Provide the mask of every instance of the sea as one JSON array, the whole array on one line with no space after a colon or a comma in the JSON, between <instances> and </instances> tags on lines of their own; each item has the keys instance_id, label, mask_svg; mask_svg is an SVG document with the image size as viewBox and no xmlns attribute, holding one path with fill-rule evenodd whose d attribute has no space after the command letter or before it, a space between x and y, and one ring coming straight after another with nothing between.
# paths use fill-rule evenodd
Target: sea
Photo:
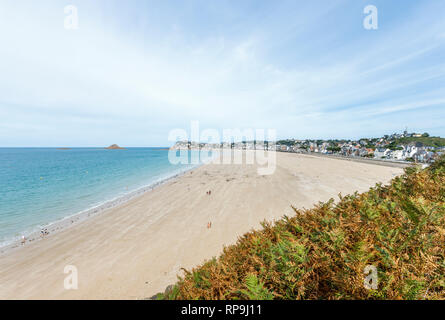
<instances>
[{"instance_id":1,"label":"sea","mask_svg":"<svg viewBox=\"0 0 445 320\"><path fill-rule=\"evenodd\" d=\"M190 163L175 164L169 161L168 149L162 148L129 148L118 150L109 150L102 148L0 148L0 247L8 245L28 234L37 232L48 225L94 208L98 208L117 199L125 199L141 190L146 190L200 165L199 156L190 151L188 155Z\"/></svg>"}]
</instances>

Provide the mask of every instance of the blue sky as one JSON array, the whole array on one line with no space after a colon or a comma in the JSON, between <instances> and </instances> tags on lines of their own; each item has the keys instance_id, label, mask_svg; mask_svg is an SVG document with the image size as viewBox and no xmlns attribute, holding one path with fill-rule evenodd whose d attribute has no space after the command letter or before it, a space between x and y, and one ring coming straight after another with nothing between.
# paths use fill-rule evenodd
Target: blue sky
<instances>
[{"instance_id":1,"label":"blue sky","mask_svg":"<svg viewBox=\"0 0 445 320\"><path fill-rule=\"evenodd\" d=\"M189 129L191 120L199 120L201 128L269 128L276 129L279 138L356 138L370 136L380 136L405 129L445 136L445 1L395 0L364 1L360 0L324 1L225 1L219 0L185 1L117 1L113 0L51 1L11 1L0 2L0 146L101 146L117 143L124 146L163 146L171 144L167 141L170 130L177 128ZM72 4L78 8L79 30L64 29L64 6ZM363 27L364 7L371 4L378 8L378 30L367 30Z\"/></svg>"}]
</instances>

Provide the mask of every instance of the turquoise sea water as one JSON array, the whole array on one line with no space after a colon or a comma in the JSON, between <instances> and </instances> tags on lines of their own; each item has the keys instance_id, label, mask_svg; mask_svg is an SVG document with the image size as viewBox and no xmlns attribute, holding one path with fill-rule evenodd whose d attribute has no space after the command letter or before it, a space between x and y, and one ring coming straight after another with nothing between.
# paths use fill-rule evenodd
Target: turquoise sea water
<instances>
[{"instance_id":1,"label":"turquoise sea water","mask_svg":"<svg viewBox=\"0 0 445 320\"><path fill-rule=\"evenodd\" d=\"M168 150L156 148L130 148L123 150L108 150L97 148L75 148L67 150L62 150L54 148L0 148L0 245L29 232L38 230L41 226L99 205L105 202L130 193L135 190L161 181L193 167L191 164L172 165L168 160Z\"/></svg>"}]
</instances>

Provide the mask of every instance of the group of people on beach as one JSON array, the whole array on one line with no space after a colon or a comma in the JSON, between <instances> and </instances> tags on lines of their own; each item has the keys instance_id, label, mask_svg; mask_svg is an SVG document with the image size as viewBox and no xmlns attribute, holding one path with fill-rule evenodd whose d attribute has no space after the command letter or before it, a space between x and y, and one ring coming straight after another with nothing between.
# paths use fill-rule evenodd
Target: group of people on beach
<instances>
[{"instance_id":1,"label":"group of people on beach","mask_svg":"<svg viewBox=\"0 0 445 320\"><path fill-rule=\"evenodd\" d=\"M49 233L47 229L45 228L46 229L42 229L41 232L41 236L43 239L44 236L49 235Z\"/></svg>"},{"instance_id":2,"label":"group of people on beach","mask_svg":"<svg viewBox=\"0 0 445 320\"><path fill-rule=\"evenodd\" d=\"M49 231L45 228L46 229L42 229L40 233L41 238L43 238L47 235L49 235ZM22 234L21 241L21 245L25 245L26 241L27 241L26 237L23 235ZM32 241L31 239L30 241Z\"/></svg>"}]
</instances>

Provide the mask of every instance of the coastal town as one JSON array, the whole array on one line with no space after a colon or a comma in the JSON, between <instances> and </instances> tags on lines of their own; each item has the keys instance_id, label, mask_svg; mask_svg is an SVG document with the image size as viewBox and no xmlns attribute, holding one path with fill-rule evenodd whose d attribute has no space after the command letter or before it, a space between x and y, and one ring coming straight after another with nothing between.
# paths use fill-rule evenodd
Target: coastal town
<instances>
[{"instance_id":1,"label":"coastal town","mask_svg":"<svg viewBox=\"0 0 445 320\"><path fill-rule=\"evenodd\" d=\"M284 152L314 154L339 156L348 157L361 157L385 161L409 162L422 163L432 163L443 154L445 154L445 138L431 136L427 133L410 133L406 130L402 133L395 133L378 138L362 138L357 140L339 139L322 140L306 139L302 140L296 139L291 139L279 140L275 142L269 141L262 142L256 141L229 142L215 143L199 143L191 141L179 141L171 148L176 149L204 150L209 149L231 149L254 150L264 150Z\"/></svg>"}]
</instances>

